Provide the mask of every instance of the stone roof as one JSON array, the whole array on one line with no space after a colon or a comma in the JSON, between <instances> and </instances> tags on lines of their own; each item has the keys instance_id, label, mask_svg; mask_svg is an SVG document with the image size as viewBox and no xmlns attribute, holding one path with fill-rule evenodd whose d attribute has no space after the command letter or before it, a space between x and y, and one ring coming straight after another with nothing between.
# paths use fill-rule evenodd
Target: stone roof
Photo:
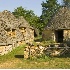
<instances>
[{"instance_id":1,"label":"stone roof","mask_svg":"<svg viewBox=\"0 0 70 70\"><path fill-rule=\"evenodd\" d=\"M6 35L6 30L8 30L8 29L18 29L19 27L27 27L27 28L31 28L31 27L25 19L21 17L20 18L17 18L10 11L5 10L3 12L0 12L0 45L3 45L3 42L4 44L11 44L12 43L12 40L16 40L10 37L9 37ZM22 37L19 38L18 36L18 39L21 40L22 39ZM20 39L21 38L21 39Z\"/></svg>"},{"instance_id":2,"label":"stone roof","mask_svg":"<svg viewBox=\"0 0 70 70\"><path fill-rule=\"evenodd\" d=\"M24 16L20 16L19 19L19 23L20 23L19 27L23 27L34 28L32 27L31 27L29 23L22 17Z\"/></svg>"},{"instance_id":3,"label":"stone roof","mask_svg":"<svg viewBox=\"0 0 70 70\"><path fill-rule=\"evenodd\" d=\"M4 11L0 13L0 21L1 19L3 23L4 22L3 24L5 29L9 28L13 29L17 27L18 27L18 19L16 19L16 18L10 11L4 10Z\"/></svg>"},{"instance_id":4,"label":"stone roof","mask_svg":"<svg viewBox=\"0 0 70 70\"><path fill-rule=\"evenodd\" d=\"M18 27L27 27L31 28L31 26L29 24L22 16L18 18L17 18L9 11L5 10L2 12L0 12L0 19L2 22L4 26L5 29L11 28L12 29L16 29ZM4 22L5 23L3 23L3 22Z\"/></svg>"},{"instance_id":5,"label":"stone roof","mask_svg":"<svg viewBox=\"0 0 70 70\"><path fill-rule=\"evenodd\" d=\"M62 7L58 10L59 11L55 13L57 14L55 14L47 25L46 29L52 29L56 30L61 29L70 29L70 9L66 7Z\"/></svg>"}]
</instances>

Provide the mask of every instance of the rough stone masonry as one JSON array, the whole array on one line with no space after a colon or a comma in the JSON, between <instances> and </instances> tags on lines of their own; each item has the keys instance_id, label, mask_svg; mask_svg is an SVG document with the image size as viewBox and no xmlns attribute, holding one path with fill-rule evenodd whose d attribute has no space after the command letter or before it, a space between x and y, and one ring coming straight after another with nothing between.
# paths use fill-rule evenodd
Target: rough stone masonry
<instances>
[{"instance_id":1,"label":"rough stone masonry","mask_svg":"<svg viewBox=\"0 0 70 70\"><path fill-rule=\"evenodd\" d=\"M29 43L33 41L34 39L34 30L22 16L18 18L16 18L10 11L4 10L6 11L0 12L0 55L1 55L8 54L6 53L13 51L11 50L18 46L22 44Z\"/></svg>"}]
</instances>

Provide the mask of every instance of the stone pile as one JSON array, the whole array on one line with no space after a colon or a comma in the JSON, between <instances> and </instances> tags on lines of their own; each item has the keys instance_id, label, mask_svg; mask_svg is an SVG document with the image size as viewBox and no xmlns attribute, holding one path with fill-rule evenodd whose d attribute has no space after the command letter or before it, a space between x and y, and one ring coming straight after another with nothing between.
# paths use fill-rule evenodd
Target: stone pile
<instances>
[{"instance_id":1,"label":"stone pile","mask_svg":"<svg viewBox=\"0 0 70 70\"><path fill-rule=\"evenodd\" d=\"M31 45L29 45L25 47L24 52L24 57L25 59L30 58L35 58L40 56L43 55L44 47L37 45L38 46Z\"/></svg>"},{"instance_id":2,"label":"stone pile","mask_svg":"<svg viewBox=\"0 0 70 70\"><path fill-rule=\"evenodd\" d=\"M13 49L14 48L21 45L22 44L28 43L34 41L34 30L29 24L22 16L18 18L16 18L10 11L4 10L6 11L0 12L0 54L2 55L7 53Z\"/></svg>"}]
</instances>

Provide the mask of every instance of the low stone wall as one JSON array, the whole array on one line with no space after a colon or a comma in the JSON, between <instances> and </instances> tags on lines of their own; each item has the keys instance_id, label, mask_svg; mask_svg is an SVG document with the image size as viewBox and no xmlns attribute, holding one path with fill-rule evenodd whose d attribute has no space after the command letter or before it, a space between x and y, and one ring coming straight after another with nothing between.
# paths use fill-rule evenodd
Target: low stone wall
<instances>
[{"instance_id":1,"label":"low stone wall","mask_svg":"<svg viewBox=\"0 0 70 70\"><path fill-rule=\"evenodd\" d=\"M25 47L24 52L24 57L25 59L30 58L35 58L40 57L44 55L48 55L55 56L61 55L64 51L64 49L62 48L57 48L60 47L65 47L65 45L63 44L58 44L60 43L56 44L58 43L54 44L51 44L44 47L40 45L35 46L33 45L29 45ZM51 48L50 49L50 47L51 47Z\"/></svg>"},{"instance_id":2,"label":"low stone wall","mask_svg":"<svg viewBox=\"0 0 70 70\"><path fill-rule=\"evenodd\" d=\"M0 48L0 55L4 55L10 52L17 47L24 44L24 43L19 42L21 43L17 42L19 43L15 43L8 45L1 45Z\"/></svg>"},{"instance_id":3,"label":"low stone wall","mask_svg":"<svg viewBox=\"0 0 70 70\"><path fill-rule=\"evenodd\" d=\"M38 46L30 45L32 46L28 45L30 46L26 46L24 52L24 57L25 59L29 58L33 58L41 56L43 53L43 51L45 48L41 46L37 45Z\"/></svg>"},{"instance_id":4,"label":"low stone wall","mask_svg":"<svg viewBox=\"0 0 70 70\"><path fill-rule=\"evenodd\" d=\"M13 47L12 45L7 45L9 46L0 46L0 55L2 55L7 54L7 53L12 51Z\"/></svg>"}]
</instances>

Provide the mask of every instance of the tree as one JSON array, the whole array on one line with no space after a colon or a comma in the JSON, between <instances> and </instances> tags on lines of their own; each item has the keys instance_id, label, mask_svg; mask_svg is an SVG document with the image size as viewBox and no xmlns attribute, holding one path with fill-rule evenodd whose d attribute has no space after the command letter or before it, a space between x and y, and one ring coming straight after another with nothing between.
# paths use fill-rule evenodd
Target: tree
<instances>
[{"instance_id":1,"label":"tree","mask_svg":"<svg viewBox=\"0 0 70 70\"><path fill-rule=\"evenodd\" d=\"M42 16L41 14L40 19L42 23L42 25L43 27L41 28L45 27L47 23L48 23L51 18L55 13L56 11L57 13L58 9L60 6L57 2L57 0L46 0L46 2L42 2L41 6L42 4Z\"/></svg>"},{"instance_id":2,"label":"tree","mask_svg":"<svg viewBox=\"0 0 70 70\"><path fill-rule=\"evenodd\" d=\"M70 7L70 0L63 0L63 5L69 7Z\"/></svg>"},{"instance_id":3,"label":"tree","mask_svg":"<svg viewBox=\"0 0 70 70\"><path fill-rule=\"evenodd\" d=\"M36 16L32 10L28 10L24 9L21 5L20 7L16 7L18 8L13 11L15 12L11 12L18 18L20 16L22 16L28 21L31 26L35 28L35 29L40 31L39 28L40 24L39 26L39 20L40 20L38 16ZM40 34L38 33L37 33L38 35ZM37 30L37 32L38 32L38 31Z\"/></svg>"}]
</instances>

